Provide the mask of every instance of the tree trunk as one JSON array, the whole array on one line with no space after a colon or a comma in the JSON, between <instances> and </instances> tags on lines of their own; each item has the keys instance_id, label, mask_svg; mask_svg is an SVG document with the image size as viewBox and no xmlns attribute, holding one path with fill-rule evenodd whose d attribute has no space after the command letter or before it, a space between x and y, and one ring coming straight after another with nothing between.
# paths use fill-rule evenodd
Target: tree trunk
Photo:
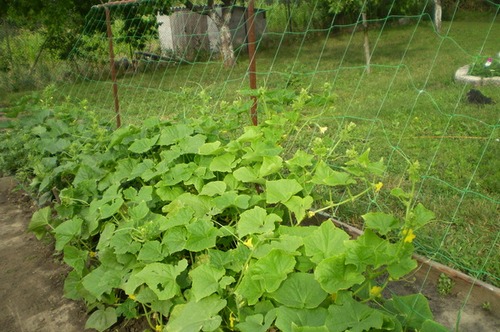
<instances>
[{"instance_id":1,"label":"tree trunk","mask_svg":"<svg viewBox=\"0 0 500 332\"><path fill-rule=\"evenodd\" d=\"M236 63L233 45L232 44L232 38L229 25L232 15L231 8L222 8L222 15L218 14L215 9L210 11L209 16L214 22L219 31L220 35L220 50L223 60L225 67L233 67Z\"/></svg>"},{"instance_id":2,"label":"tree trunk","mask_svg":"<svg viewBox=\"0 0 500 332\"><path fill-rule=\"evenodd\" d=\"M371 58L370 53L370 49L368 31L367 15L366 12L363 12L362 15L363 26L364 38L364 51L366 63L366 69L367 73L370 73L370 62Z\"/></svg>"},{"instance_id":3,"label":"tree trunk","mask_svg":"<svg viewBox=\"0 0 500 332\"><path fill-rule=\"evenodd\" d=\"M442 9L441 0L434 0L435 4L434 13L434 22L436 30L439 33L441 33L442 13Z\"/></svg>"}]
</instances>

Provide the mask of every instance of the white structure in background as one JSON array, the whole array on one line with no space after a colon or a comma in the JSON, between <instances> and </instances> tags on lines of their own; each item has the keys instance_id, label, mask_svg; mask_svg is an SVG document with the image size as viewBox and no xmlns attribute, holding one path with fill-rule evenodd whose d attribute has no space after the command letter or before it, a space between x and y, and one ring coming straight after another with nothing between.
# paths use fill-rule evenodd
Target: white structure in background
<instances>
[{"instance_id":1,"label":"white structure in background","mask_svg":"<svg viewBox=\"0 0 500 332\"><path fill-rule=\"evenodd\" d=\"M162 15L158 15L157 20L160 24L158 28L161 48L163 54L173 54L179 57L187 59L191 59L201 50L212 52L219 52L219 31L215 24L209 16L200 14L183 7L175 7L170 16ZM235 50L246 44L247 34L247 12L246 7L236 6L232 8L233 12L230 24L233 46ZM258 41L266 29L266 22L265 11L257 9L255 11L255 26L256 38ZM216 9L221 14L223 8L220 7Z\"/></svg>"}]
</instances>

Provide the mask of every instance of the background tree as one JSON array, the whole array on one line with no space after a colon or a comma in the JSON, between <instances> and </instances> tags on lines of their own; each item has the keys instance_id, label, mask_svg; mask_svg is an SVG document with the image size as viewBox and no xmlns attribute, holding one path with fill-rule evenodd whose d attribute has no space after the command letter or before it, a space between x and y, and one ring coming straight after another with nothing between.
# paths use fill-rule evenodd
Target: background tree
<instances>
[{"instance_id":1,"label":"background tree","mask_svg":"<svg viewBox=\"0 0 500 332\"><path fill-rule=\"evenodd\" d=\"M211 0L200 2L196 2L188 0L185 0L180 2L190 10L198 13L210 17L218 29L220 38L220 52L226 67L230 67L234 66L236 62L233 45L232 44L232 38L229 24L232 16L232 7L236 4L237 0L222 0L218 1ZM220 14L217 8L221 8ZM245 1L239 1L242 3Z\"/></svg>"}]
</instances>

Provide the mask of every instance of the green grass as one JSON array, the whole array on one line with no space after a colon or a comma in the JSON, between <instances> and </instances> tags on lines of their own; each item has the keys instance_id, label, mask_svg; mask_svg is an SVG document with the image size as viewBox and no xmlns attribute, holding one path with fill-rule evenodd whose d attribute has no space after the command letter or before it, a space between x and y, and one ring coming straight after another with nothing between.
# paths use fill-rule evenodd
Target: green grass
<instances>
[{"instance_id":1,"label":"green grass","mask_svg":"<svg viewBox=\"0 0 500 332\"><path fill-rule=\"evenodd\" d=\"M498 19L490 13L458 13L454 22L443 22L442 35L435 33L429 21L416 21L407 26L384 26L370 31L370 40L373 51L371 73L365 73L361 33L298 33L285 35L269 33L259 47L257 58L258 85L271 90L308 88L313 92L320 92L326 83L331 84L331 92L336 96L334 104L304 109L304 114L317 116L316 123L329 128L326 134L335 137L343 126L350 122L357 124L354 138L342 148L370 149L374 158L385 158L388 168L383 190L386 194L400 182L406 183L405 173L409 161L420 160L424 178L419 189L419 200L437 213L437 222L418 233L417 242L421 251L439 261L466 271L496 285L500 285L499 215L500 193L500 121L498 105L477 106L468 104L465 100L469 86L453 82L455 69L472 62L479 55L496 54L500 32ZM166 64L120 77L118 83L121 111L124 123L137 123L150 116L173 118L177 116L193 116L209 104L216 116L224 118L227 107L223 103L243 99L237 92L248 87L248 56L241 50L237 66L230 70L223 68L217 58L207 62L190 64ZM57 87L60 98L70 95L74 100L86 100L89 108L99 111L103 118L110 121L114 120L112 85L109 80L83 80ZM383 203L378 200L362 203L331 212L341 219L360 225L360 220L353 217ZM289 149L308 148L313 136L319 133L312 128L307 136L290 139ZM498 87L486 86L480 88L485 95L498 99ZM243 117L242 125L249 124L249 118ZM401 207L391 205L386 208L396 209Z\"/></svg>"}]
</instances>

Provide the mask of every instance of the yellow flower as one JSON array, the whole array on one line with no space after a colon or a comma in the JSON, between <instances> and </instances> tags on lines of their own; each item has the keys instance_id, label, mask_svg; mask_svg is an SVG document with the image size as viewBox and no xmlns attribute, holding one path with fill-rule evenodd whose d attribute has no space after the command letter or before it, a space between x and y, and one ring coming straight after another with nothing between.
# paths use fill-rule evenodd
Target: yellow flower
<instances>
[{"instance_id":1,"label":"yellow flower","mask_svg":"<svg viewBox=\"0 0 500 332\"><path fill-rule=\"evenodd\" d=\"M403 235L405 236L403 241L405 242L403 243L412 243L413 241L416 237L416 235L414 234L412 229L404 229L402 232Z\"/></svg>"},{"instance_id":2,"label":"yellow flower","mask_svg":"<svg viewBox=\"0 0 500 332\"><path fill-rule=\"evenodd\" d=\"M97 253L93 251L90 251L89 254L90 257L93 258L97 256Z\"/></svg>"},{"instance_id":3,"label":"yellow flower","mask_svg":"<svg viewBox=\"0 0 500 332\"><path fill-rule=\"evenodd\" d=\"M379 192L383 186L383 183L381 182L377 182L379 183L375 184L375 192Z\"/></svg>"},{"instance_id":4,"label":"yellow flower","mask_svg":"<svg viewBox=\"0 0 500 332\"><path fill-rule=\"evenodd\" d=\"M322 127L319 127L320 134L323 134L327 131L328 127L326 126Z\"/></svg>"},{"instance_id":5,"label":"yellow flower","mask_svg":"<svg viewBox=\"0 0 500 332\"><path fill-rule=\"evenodd\" d=\"M383 288L379 286L374 286L370 289L369 293L371 297L380 297L382 292Z\"/></svg>"},{"instance_id":6,"label":"yellow flower","mask_svg":"<svg viewBox=\"0 0 500 332\"><path fill-rule=\"evenodd\" d=\"M162 330L162 326L160 325L156 325L155 327L155 331L157 332L161 332Z\"/></svg>"},{"instance_id":7,"label":"yellow flower","mask_svg":"<svg viewBox=\"0 0 500 332\"><path fill-rule=\"evenodd\" d=\"M249 238L245 241L242 243L245 245L249 248L252 249L253 247L252 239L251 237Z\"/></svg>"},{"instance_id":8,"label":"yellow flower","mask_svg":"<svg viewBox=\"0 0 500 332\"><path fill-rule=\"evenodd\" d=\"M309 211L307 212L308 218L311 218L315 216L315 212L313 211Z\"/></svg>"},{"instance_id":9,"label":"yellow flower","mask_svg":"<svg viewBox=\"0 0 500 332\"><path fill-rule=\"evenodd\" d=\"M128 296L131 300L136 301L136 296L133 294L132 294Z\"/></svg>"}]
</instances>

